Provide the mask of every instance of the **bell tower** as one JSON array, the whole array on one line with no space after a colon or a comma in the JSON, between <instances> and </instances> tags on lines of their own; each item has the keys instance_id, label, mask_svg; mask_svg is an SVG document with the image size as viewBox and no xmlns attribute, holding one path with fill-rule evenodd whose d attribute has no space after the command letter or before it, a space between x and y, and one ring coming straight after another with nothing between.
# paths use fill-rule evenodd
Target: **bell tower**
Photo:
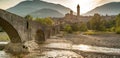
<instances>
[{"instance_id":1,"label":"bell tower","mask_svg":"<svg viewBox=\"0 0 120 58\"><path fill-rule=\"evenodd\" d=\"M77 17L80 17L80 7L78 3L77 8Z\"/></svg>"}]
</instances>

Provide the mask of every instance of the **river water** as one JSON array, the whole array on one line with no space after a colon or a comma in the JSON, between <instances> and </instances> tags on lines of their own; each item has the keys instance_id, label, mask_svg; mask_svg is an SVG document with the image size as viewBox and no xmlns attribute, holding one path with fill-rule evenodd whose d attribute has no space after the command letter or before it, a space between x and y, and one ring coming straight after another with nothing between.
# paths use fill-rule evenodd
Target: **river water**
<instances>
[{"instance_id":1,"label":"river water","mask_svg":"<svg viewBox=\"0 0 120 58\"><path fill-rule=\"evenodd\" d=\"M65 50L56 50L44 51L42 54L42 56L36 56L39 57L43 58L54 57L59 57L63 58L67 57L65 58L70 57L81 57L82 58L82 57L75 53L71 51L68 50L76 50L80 51L89 52L101 53L115 55L120 55L120 49L116 48L112 48L102 47L93 46L81 44L77 45L74 45L70 43L49 43L44 45L43 46L43 47L52 48L63 49ZM11 56L3 51L0 51L0 57L3 58L7 58L11 57ZM0 44L7 44L7 42L0 42ZM32 55L34 55L33 53Z\"/></svg>"}]
</instances>

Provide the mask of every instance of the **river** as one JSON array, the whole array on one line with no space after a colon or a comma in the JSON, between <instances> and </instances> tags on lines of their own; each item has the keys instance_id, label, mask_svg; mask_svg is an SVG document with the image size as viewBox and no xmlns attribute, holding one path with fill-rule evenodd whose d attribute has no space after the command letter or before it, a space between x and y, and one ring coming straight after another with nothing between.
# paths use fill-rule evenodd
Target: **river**
<instances>
[{"instance_id":1,"label":"river","mask_svg":"<svg viewBox=\"0 0 120 58\"><path fill-rule=\"evenodd\" d=\"M43 47L52 48L56 49L54 48L61 49L65 49L63 50L59 50L61 51L57 50L47 51L46 53L46 51L42 53L47 55L43 55L45 56L42 58L47 57L58 57L58 55L62 57L63 57L63 54L65 58L65 55L69 56L70 54L71 57L75 57L79 55L71 51L67 51L70 50L76 50L86 52L90 52L101 53L113 55L120 55L120 49L116 48L112 48L102 47L93 46L81 44L77 45L75 45L68 43L49 43L47 45L46 43ZM0 57L2 58L6 58L11 56L3 51L0 51ZM0 42L0 44L7 44L7 42Z\"/></svg>"}]
</instances>

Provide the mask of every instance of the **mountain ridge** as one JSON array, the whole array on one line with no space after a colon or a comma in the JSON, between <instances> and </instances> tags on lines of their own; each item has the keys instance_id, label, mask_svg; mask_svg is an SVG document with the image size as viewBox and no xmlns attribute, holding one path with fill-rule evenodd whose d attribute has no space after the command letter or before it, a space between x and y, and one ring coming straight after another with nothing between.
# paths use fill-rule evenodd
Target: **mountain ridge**
<instances>
[{"instance_id":1,"label":"mountain ridge","mask_svg":"<svg viewBox=\"0 0 120 58\"><path fill-rule=\"evenodd\" d=\"M37 11L41 9L47 8L48 9L52 9L57 11L63 14L64 14L68 13L71 9L68 8L59 4L47 3L49 2L41 1L36 1L38 2L34 1L24 1L20 3L15 6L8 9L6 10L13 13L24 17L25 16L33 12Z\"/></svg>"},{"instance_id":2,"label":"mountain ridge","mask_svg":"<svg viewBox=\"0 0 120 58\"><path fill-rule=\"evenodd\" d=\"M30 15L34 17L39 17L43 18L48 17L61 17L65 16L61 13L55 10L51 9L43 8L45 9L41 9L37 11L33 12L28 15Z\"/></svg>"},{"instance_id":3,"label":"mountain ridge","mask_svg":"<svg viewBox=\"0 0 120 58\"><path fill-rule=\"evenodd\" d=\"M98 13L102 15L116 15L120 13L120 9L119 5L120 7L120 2L110 2L112 3L108 3L101 6L99 6L94 9L90 11L83 15L94 15L94 13Z\"/></svg>"}]
</instances>

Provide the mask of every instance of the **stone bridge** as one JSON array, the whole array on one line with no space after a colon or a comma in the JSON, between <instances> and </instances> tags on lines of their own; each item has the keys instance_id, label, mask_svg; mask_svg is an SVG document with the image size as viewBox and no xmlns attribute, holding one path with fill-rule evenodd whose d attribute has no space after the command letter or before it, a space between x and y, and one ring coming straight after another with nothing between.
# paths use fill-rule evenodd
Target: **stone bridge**
<instances>
[{"instance_id":1,"label":"stone bridge","mask_svg":"<svg viewBox=\"0 0 120 58\"><path fill-rule=\"evenodd\" d=\"M39 23L39 22L28 20L24 18L17 15L11 13L4 10L1 10L0 8L0 25L8 35L11 41L6 47L5 49L6 51L11 53L14 52L12 53L18 52L20 53L29 52L27 48L24 44L27 42L32 40L39 44L40 43L46 41L44 40L48 38L53 35L54 35L59 32L59 26L56 25L51 27L47 26L45 26Z\"/></svg>"}]
</instances>

